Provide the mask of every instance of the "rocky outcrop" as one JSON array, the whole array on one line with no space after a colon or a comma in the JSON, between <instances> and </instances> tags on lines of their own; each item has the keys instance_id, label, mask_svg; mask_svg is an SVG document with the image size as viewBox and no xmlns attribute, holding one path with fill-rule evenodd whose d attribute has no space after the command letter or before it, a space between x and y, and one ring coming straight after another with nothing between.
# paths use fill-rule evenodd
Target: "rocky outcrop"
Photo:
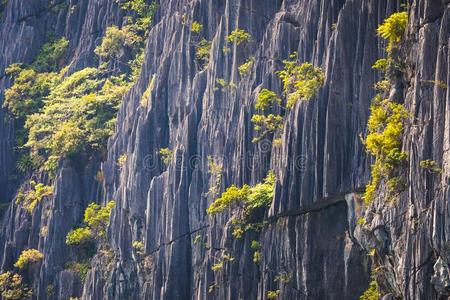
<instances>
[{"instance_id":1,"label":"rocky outcrop","mask_svg":"<svg viewBox=\"0 0 450 300\"><path fill-rule=\"evenodd\" d=\"M10 268L22 249L32 247L44 252L44 262L30 277L38 299L67 299L72 296L95 299L267 299L270 291L282 299L356 299L367 288L373 264L380 272L376 275L383 294L403 299L437 299L450 294L448 268L447 225L449 142L448 77L449 1L410 0L408 10L410 21L402 55L407 67L398 92L413 117L405 132L403 146L408 155L408 189L393 203L385 202L382 192L370 207L364 207L360 194L369 178L371 160L360 141L359 134L365 133L373 87L380 75L370 67L384 52L384 45L376 36L376 27L391 13L401 9L400 1L324 0L254 0L194 1L162 0L147 40L145 59L138 82L125 97L117 118L116 132L109 142L106 161L95 160L83 166L66 161L60 163L53 197L43 200L31 215L13 201L4 217L1 244L2 269ZM0 23L0 92L10 84L3 70L13 62L31 62L49 31L70 39L70 72L94 64L93 51L107 26L121 23L124 16L115 1L71 1L55 12L53 2L9 0ZM300 59L322 67L325 73L325 83L316 99L299 103L286 114L280 146L269 139L251 143L256 134L250 121L256 96L263 87L282 93L277 71L283 67L282 60L297 51ZM257 184L273 168L278 180L271 208L255 213L255 222L263 222L263 230L247 232L240 240L232 237L230 217L227 213L209 217L205 210L215 197L208 189L218 180L207 168L210 157L222 167L221 191L230 185ZM116 200L108 233L111 253L97 253L92 262L92 267L82 287L80 279L64 266L77 256L64 242L67 232L80 221L85 206L91 201L104 202ZM17 187L8 178L14 172L13 125L0 110L0 174L1 198L12 199ZM234 45L226 52L225 37L236 28L246 29L253 37L249 43ZM196 47L202 37L212 42L209 61L204 67L195 57ZM420 161L433 159L443 172L434 173L420 167ZM162 147L173 150L172 160L167 166L161 161L159 151ZM237 68L251 57L255 59L248 75L241 76ZM261 243L261 260L253 262L252 240ZM193 20L204 25L200 34L191 32ZM102 187L94 178L100 167L104 176ZM141 100L150 83L152 87L146 106ZM132 246L136 241L144 243L143 250ZM49 285L55 286L53 295L46 293ZM211 270L216 262L223 262L223 267ZM119 157L126 157L126 163L117 165ZM363 215L366 223L358 222Z\"/></svg>"}]
</instances>

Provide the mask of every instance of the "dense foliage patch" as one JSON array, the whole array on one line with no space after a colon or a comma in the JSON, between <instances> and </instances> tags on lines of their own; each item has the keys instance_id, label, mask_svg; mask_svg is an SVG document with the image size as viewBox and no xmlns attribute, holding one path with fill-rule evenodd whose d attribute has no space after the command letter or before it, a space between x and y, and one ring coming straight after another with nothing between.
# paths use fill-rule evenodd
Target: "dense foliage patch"
<instances>
[{"instance_id":1,"label":"dense foliage patch","mask_svg":"<svg viewBox=\"0 0 450 300\"><path fill-rule=\"evenodd\" d=\"M387 49L388 53L391 53L393 49L399 45L404 34L408 23L408 17L407 12L399 12L391 15L383 21L385 22L378 27L377 31L380 36L388 41Z\"/></svg>"},{"instance_id":2,"label":"dense foliage patch","mask_svg":"<svg viewBox=\"0 0 450 300\"><path fill-rule=\"evenodd\" d=\"M17 261L17 262L13 265L19 269L22 269L28 266L28 265L36 263L40 261L44 258L44 255L39 251L35 249L28 249L23 251L22 252Z\"/></svg>"},{"instance_id":3,"label":"dense foliage patch","mask_svg":"<svg viewBox=\"0 0 450 300\"><path fill-rule=\"evenodd\" d=\"M225 190L208 208L207 213L211 215L222 213L226 210L230 210L235 213L235 215L232 222L234 226L233 235L238 238L248 229L257 229L258 225L256 224L247 224L248 219L256 209L270 205L274 195L274 190L276 179L274 174L271 170L264 181L253 186L250 186L246 184L239 188L233 185Z\"/></svg>"},{"instance_id":4,"label":"dense foliage patch","mask_svg":"<svg viewBox=\"0 0 450 300\"><path fill-rule=\"evenodd\" d=\"M32 212L36 206L44 197L48 197L53 195L53 186L47 186L42 183L36 183L35 181L31 180L29 184L30 186L29 190L25 192L21 191L17 194L16 201L18 203L22 203L24 207L30 212Z\"/></svg>"},{"instance_id":5,"label":"dense foliage patch","mask_svg":"<svg viewBox=\"0 0 450 300\"><path fill-rule=\"evenodd\" d=\"M5 272L0 275L0 292L3 299L8 300L29 299L32 295L32 290L23 282L23 278L19 274L15 274L11 272Z\"/></svg>"},{"instance_id":6,"label":"dense foliage patch","mask_svg":"<svg viewBox=\"0 0 450 300\"><path fill-rule=\"evenodd\" d=\"M70 231L66 238L66 244L71 245L77 245L93 241L97 241L101 243L106 243L106 232L109 225L111 212L115 205L115 201L110 201L105 206L101 206L95 203L91 203L86 209L84 215L84 226Z\"/></svg>"},{"instance_id":7,"label":"dense foliage patch","mask_svg":"<svg viewBox=\"0 0 450 300\"><path fill-rule=\"evenodd\" d=\"M405 11L400 13L395 13L386 19L378 28L378 34L388 40L387 53L387 59L380 59L375 62L373 68L381 71L386 77L376 84L377 95L372 101L369 118L367 126L367 138L363 141L367 152L375 157L375 161L371 167L371 180L367 186L364 196L364 200L369 203L373 200L378 188L382 182L387 185L386 197L391 198L404 189L405 182L401 175L401 168L404 164L408 154L402 151L402 137L404 129L404 122L409 118L409 114L403 105L387 98L392 85L393 73L388 71L389 67L396 65L399 58L392 53L393 48L398 46L405 31L407 24L407 15Z\"/></svg>"},{"instance_id":8,"label":"dense foliage patch","mask_svg":"<svg viewBox=\"0 0 450 300\"><path fill-rule=\"evenodd\" d=\"M324 81L324 75L322 70L307 62L303 63L298 62L298 57L297 53L293 53L288 60L283 60L284 68L278 74L281 80L283 87L285 101L273 91L264 88L259 93L255 105L255 109L262 112L253 115L251 120L257 133L252 142L257 142L278 131L283 128L283 115L270 112L276 106L284 110L283 104L285 104L287 109L291 109L299 100L310 100L316 96ZM279 141L276 137L273 141Z\"/></svg>"}]
</instances>

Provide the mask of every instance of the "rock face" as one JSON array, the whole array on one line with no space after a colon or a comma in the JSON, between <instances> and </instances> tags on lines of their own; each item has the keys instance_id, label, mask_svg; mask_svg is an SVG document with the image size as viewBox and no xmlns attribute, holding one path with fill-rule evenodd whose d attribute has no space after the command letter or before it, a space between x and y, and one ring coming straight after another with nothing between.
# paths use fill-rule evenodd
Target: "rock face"
<instances>
[{"instance_id":1,"label":"rock face","mask_svg":"<svg viewBox=\"0 0 450 300\"><path fill-rule=\"evenodd\" d=\"M29 276L37 299L67 299L81 296L85 299L266 299L270 291L281 299L357 299L369 285L372 263L379 269L377 279L383 296L408 299L436 299L450 295L448 226L450 123L449 69L450 5L448 0L415 0L408 3L409 24L402 53L407 67L398 93L413 116L404 133L403 148L408 154L407 189L395 203L389 203L382 194L368 207L363 206L360 193L369 179L371 160L360 141L359 134L365 133L373 87L380 75L370 67L384 52L383 42L376 37L376 27L390 14L401 9L400 1L376 0L220 0L161 0L147 43L144 62L138 82L125 97L117 118L116 132L109 142L106 160L93 160L81 168L69 160L60 162L53 196L43 200L31 214L12 200L22 179L11 180L14 170L14 125L0 109L0 200L11 203L3 218L0 256L3 270L10 269L23 248L37 248L44 254L44 262ZM50 31L70 40L70 70L75 71L95 63L94 51L108 25L124 23L125 16L115 1L68 1L61 7L50 1L8 0L0 20L0 98L11 83L3 68L14 62L31 62ZM322 67L325 73L325 83L316 99L299 103L287 113L280 146L269 140L251 143L256 134L250 121L258 92L265 87L281 94L281 84L276 72L283 68L282 60L297 51L300 59ZM217 180L207 167L210 158L222 166L221 192L231 185L256 184L273 168L278 179L274 199L269 209L256 215L257 221L266 221L263 230L247 232L241 239L233 238L229 213L207 216L206 209L215 198L208 190ZM112 259L99 252L92 261L92 268L83 284L77 275L64 267L78 255L64 243L67 232L81 221L84 209L90 201L105 202L112 199L116 201L108 232ZM225 38L235 28L244 29L252 35L251 42L226 47ZM195 57L196 47L202 37L212 42L209 62L203 67ZM433 159L443 171L434 174L420 167L420 161ZM160 148L173 149L173 157L167 166L162 163L159 153ZM237 69L251 57L255 58L248 75L240 75ZM253 262L252 240L261 243L261 260ZM200 34L193 33L190 25L194 20L204 25ZM146 106L141 100L150 83L152 87ZM103 185L94 179L98 169L104 173ZM141 241L145 246L139 252L132 244ZM212 266L223 261L223 267L213 271ZM124 154L127 159L120 167L117 162ZM54 293L48 293L48 285L54 286ZM364 215L366 225L357 221ZM221 86L221 79L232 85Z\"/></svg>"}]
</instances>

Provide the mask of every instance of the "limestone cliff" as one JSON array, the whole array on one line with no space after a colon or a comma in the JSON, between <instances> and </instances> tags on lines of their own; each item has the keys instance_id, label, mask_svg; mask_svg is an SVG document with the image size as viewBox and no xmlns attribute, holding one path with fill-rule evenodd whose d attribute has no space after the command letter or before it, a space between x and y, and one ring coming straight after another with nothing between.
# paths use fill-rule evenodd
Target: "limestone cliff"
<instances>
[{"instance_id":1,"label":"limestone cliff","mask_svg":"<svg viewBox=\"0 0 450 300\"><path fill-rule=\"evenodd\" d=\"M447 220L449 195L450 142L449 77L450 2L446 0L411 0L406 2L385 0L161 0L146 40L144 62L137 82L125 96L119 111L114 135L109 139L106 156L79 163L68 159L60 161L55 180L37 172L15 177L14 131L18 125L8 117L5 109L0 109L0 201L11 204L4 210L0 244L1 269L10 270L24 248L38 249L45 255L42 263L26 275L37 299L191 299L268 299L270 292L280 299L357 299L368 287L375 265L381 294L387 299L439 299L450 296L450 261ZM31 63L50 33L68 38L68 74L98 63L94 51L110 25L125 25L127 13L113 0L72 0L68 1L30 0L9 0L0 5L0 100L12 81L3 70L14 62ZM412 117L403 134L403 150L409 154L405 170L406 188L394 203L386 200L382 185L375 200L367 207L360 196L370 178L371 157L366 152L359 135L365 135L371 100L375 94L373 87L381 75L371 67L377 59L385 56L385 42L376 35L376 28L386 17L407 7L409 20L400 55L406 66L391 94L399 95ZM283 60L296 51L300 61L308 61L324 69L324 85L315 99L298 103L286 113L280 144L268 138L252 143L256 134L251 120L257 95L263 87L282 94L282 87L277 72L283 68ZM270 206L255 213L253 222L263 224L261 230L250 230L237 240L232 234L233 225L228 213L211 216L205 211L215 198L209 191L218 178L208 170L211 158L221 166L220 192L232 185L257 184L273 169L277 178L274 198ZM105 203L112 199L116 201L108 231L109 253L98 252L91 261L90 270L84 281L66 265L79 257L78 249L65 244L67 232L79 224L89 202ZM26 188L31 177L54 185L54 195L41 201L31 213L15 201L20 186ZM238 27L252 35L248 43L226 47L225 38ZM209 59L204 66L195 58L200 36L211 43ZM434 160L441 172L431 172L419 166L423 160ZM158 152L164 147L173 150L169 164L164 164ZM242 76L237 69L251 57L255 57L248 73ZM254 260L253 240L259 243L260 260ZM203 24L200 33L192 32L193 21ZM133 245L136 241L144 243L141 250ZM103 179L95 180L100 170Z\"/></svg>"}]
</instances>

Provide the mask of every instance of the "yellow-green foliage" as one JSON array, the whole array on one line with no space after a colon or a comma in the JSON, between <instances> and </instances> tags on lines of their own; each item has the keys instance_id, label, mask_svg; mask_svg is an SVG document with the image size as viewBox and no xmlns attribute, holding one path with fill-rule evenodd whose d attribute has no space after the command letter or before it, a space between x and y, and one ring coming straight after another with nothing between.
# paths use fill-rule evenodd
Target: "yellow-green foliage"
<instances>
[{"instance_id":1,"label":"yellow-green foliage","mask_svg":"<svg viewBox=\"0 0 450 300\"><path fill-rule=\"evenodd\" d=\"M283 284L289 283L292 279L293 275L291 272L281 272L276 276L275 277L274 281Z\"/></svg>"},{"instance_id":2,"label":"yellow-green foliage","mask_svg":"<svg viewBox=\"0 0 450 300\"><path fill-rule=\"evenodd\" d=\"M209 62L210 53L212 44L211 42L203 38L200 41L196 46L196 57L202 67L206 66Z\"/></svg>"},{"instance_id":3,"label":"yellow-green foliage","mask_svg":"<svg viewBox=\"0 0 450 300\"><path fill-rule=\"evenodd\" d=\"M427 170L431 172L437 173L441 173L442 171L442 170L435 161L431 160L422 160L420 163L420 167Z\"/></svg>"},{"instance_id":4,"label":"yellow-green foliage","mask_svg":"<svg viewBox=\"0 0 450 300\"><path fill-rule=\"evenodd\" d=\"M31 289L24 283L22 278L20 275L9 272L4 273L0 274L0 291L2 299L9 300L30 299L33 293Z\"/></svg>"},{"instance_id":5,"label":"yellow-green foliage","mask_svg":"<svg viewBox=\"0 0 450 300\"><path fill-rule=\"evenodd\" d=\"M226 38L226 41L229 43L235 43L238 45L250 41L251 37L251 36L247 31L238 28L238 29L233 30Z\"/></svg>"},{"instance_id":6,"label":"yellow-green foliage","mask_svg":"<svg viewBox=\"0 0 450 300\"><path fill-rule=\"evenodd\" d=\"M406 29L408 22L408 17L407 12L399 12L393 14L384 20L383 24L380 25L377 30L377 34L388 41L387 50L388 53L392 52L393 48L397 47L401 41Z\"/></svg>"},{"instance_id":7,"label":"yellow-green foliage","mask_svg":"<svg viewBox=\"0 0 450 300\"><path fill-rule=\"evenodd\" d=\"M284 69L278 72L282 81L284 90L287 100L286 107L291 108L300 100L310 100L315 97L316 97L319 90L322 86L324 82L324 75L322 69L314 66L310 63L299 63L297 60L297 54L295 53L291 55L291 60L284 60Z\"/></svg>"},{"instance_id":8,"label":"yellow-green foliage","mask_svg":"<svg viewBox=\"0 0 450 300\"><path fill-rule=\"evenodd\" d=\"M261 248L261 244L257 241L256 240L252 240L251 244L251 248L254 249L259 249Z\"/></svg>"},{"instance_id":9,"label":"yellow-green foliage","mask_svg":"<svg viewBox=\"0 0 450 300\"><path fill-rule=\"evenodd\" d=\"M273 198L276 178L273 172L269 172L263 183L256 184L255 186L244 185L243 187L239 188L233 185L226 190L222 195L211 204L207 210L207 214L215 214L220 213L227 209L237 206L243 207L246 214L249 215L254 209L269 205Z\"/></svg>"},{"instance_id":10,"label":"yellow-green foliage","mask_svg":"<svg viewBox=\"0 0 450 300\"><path fill-rule=\"evenodd\" d=\"M43 45L38 55L32 65L33 69L39 72L51 72L57 71L60 67L63 59L67 51L69 45L69 41L63 37L59 39L52 39L47 43Z\"/></svg>"},{"instance_id":11,"label":"yellow-green foliage","mask_svg":"<svg viewBox=\"0 0 450 300\"><path fill-rule=\"evenodd\" d=\"M377 283L374 278L370 283L368 288L359 298L359 300L379 300L381 296L379 292Z\"/></svg>"},{"instance_id":12,"label":"yellow-green foliage","mask_svg":"<svg viewBox=\"0 0 450 300\"><path fill-rule=\"evenodd\" d=\"M267 298L270 299L276 299L278 298L281 291L279 290L275 290L273 291L268 291L267 294Z\"/></svg>"},{"instance_id":13,"label":"yellow-green foliage","mask_svg":"<svg viewBox=\"0 0 450 300\"><path fill-rule=\"evenodd\" d=\"M144 249L144 243L141 241L135 240L134 242L133 240L132 246L135 251L139 253L143 253L142 252Z\"/></svg>"},{"instance_id":14,"label":"yellow-green foliage","mask_svg":"<svg viewBox=\"0 0 450 300\"><path fill-rule=\"evenodd\" d=\"M267 115L256 114L252 116L251 122L254 124L254 129L258 132L258 136L255 137L252 142L257 142L259 141L268 135L275 132L275 131L283 129L283 117L280 115L271 114Z\"/></svg>"},{"instance_id":15,"label":"yellow-green foliage","mask_svg":"<svg viewBox=\"0 0 450 300\"><path fill-rule=\"evenodd\" d=\"M69 270L77 274L78 274L83 283L84 282L91 267L90 266L90 262L88 261L84 262L69 262L65 265L65 269L68 270Z\"/></svg>"},{"instance_id":16,"label":"yellow-green foliage","mask_svg":"<svg viewBox=\"0 0 450 300\"><path fill-rule=\"evenodd\" d=\"M283 120L283 116L276 114L253 114L251 121L254 125L254 130L258 132L258 135L254 138L252 142L257 142L259 141L268 135L278 130L283 128L282 122ZM258 95L257 99L255 103L255 109L265 111L272 108L275 103L281 104L281 100L276 93L270 90L266 89L262 89Z\"/></svg>"},{"instance_id":17,"label":"yellow-green foliage","mask_svg":"<svg viewBox=\"0 0 450 300\"><path fill-rule=\"evenodd\" d=\"M270 90L266 89L262 89L258 95L257 100L255 104L255 109L266 110L270 108L276 103L280 104L281 100L276 93Z\"/></svg>"},{"instance_id":18,"label":"yellow-green foliage","mask_svg":"<svg viewBox=\"0 0 450 300\"><path fill-rule=\"evenodd\" d=\"M128 159L127 154L122 154L117 160L117 164L121 167L123 167L125 164L127 160Z\"/></svg>"},{"instance_id":19,"label":"yellow-green foliage","mask_svg":"<svg viewBox=\"0 0 450 300\"><path fill-rule=\"evenodd\" d=\"M255 251L253 254L253 262L256 263L260 262L262 259L262 253L259 251Z\"/></svg>"},{"instance_id":20,"label":"yellow-green foliage","mask_svg":"<svg viewBox=\"0 0 450 300\"><path fill-rule=\"evenodd\" d=\"M109 225L111 212L115 205L115 201L110 201L105 206L101 206L95 203L89 204L85 211L84 216L84 227L78 228L70 231L66 238L66 244L73 245L82 244L89 241L94 241L105 242L106 238L106 232Z\"/></svg>"},{"instance_id":21,"label":"yellow-green foliage","mask_svg":"<svg viewBox=\"0 0 450 300\"><path fill-rule=\"evenodd\" d=\"M166 166L168 166L172 160L173 156L173 150L171 150L168 148L161 148L159 152L160 155L163 162Z\"/></svg>"},{"instance_id":22,"label":"yellow-green foliage","mask_svg":"<svg viewBox=\"0 0 450 300\"><path fill-rule=\"evenodd\" d=\"M19 64L13 64L5 70L6 74L12 77L14 81L13 85L5 91L5 98L3 106L6 108L16 117L24 118L29 115L38 112L44 104L44 100L54 85L57 77L57 73L39 73L32 69Z\"/></svg>"},{"instance_id":23,"label":"yellow-green foliage","mask_svg":"<svg viewBox=\"0 0 450 300\"><path fill-rule=\"evenodd\" d=\"M374 64L372 67L373 69L380 70L380 71L385 72L387 68L388 62L388 60L386 59L378 59Z\"/></svg>"},{"instance_id":24,"label":"yellow-green foliage","mask_svg":"<svg viewBox=\"0 0 450 300\"><path fill-rule=\"evenodd\" d=\"M250 57L247 61L238 67L238 70L241 76L244 76L249 73L249 71L251 67L252 66L254 61L254 57Z\"/></svg>"},{"instance_id":25,"label":"yellow-green foliage","mask_svg":"<svg viewBox=\"0 0 450 300\"><path fill-rule=\"evenodd\" d=\"M216 162L212 156L208 156L208 172L212 177L213 182L210 187L208 193L210 195L214 196L218 193L221 186L222 180L222 165Z\"/></svg>"},{"instance_id":26,"label":"yellow-green foliage","mask_svg":"<svg viewBox=\"0 0 450 300\"><path fill-rule=\"evenodd\" d=\"M236 84L232 82L229 82L222 78L218 78L217 77L216 82L220 88L222 91L233 90L237 88ZM214 89L216 90L220 89L217 87Z\"/></svg>"},{"instance_id":27,"label":"yellow-green foliage","mask_svg":"<svg viewBox=\"0 0 450 300\"><path fill-rule=\"evenodd\" d=\"M203 25L200 23L196 21L193 21L191 27L191 31L197 34L200 34L203 28Z\"/></svg>"},{"instance_id":28,"label":"yellow-green foliage","mask_svg":"<svg viewBox=\"0 0 450 300\"><path fill-rule=\"evenodd\" d=\"M134 12L138 15L137 19L133 21L137 28L141 30L145 31L145 35L147 34L148 30L153 18L155 12L158 7L157 1L152 1L149 3L145 0L126 0L121 3L121 8L127 10Z\"/></svg>"},{"instance_id":29,"label":"yellow-green foliage","mask_svg":"<svg viewBox=\"0 0 450 300\"><path fill-rule=\"evenodd\" d=\"M48 197L52 195L53 193L53 187L51 186L47 186L41 183L37 183L34 181L30 181L30 190L24 193L21 193L21 195L17 197L17 202L23 202L23 206L30 212L32 212L36 206L44 197Z\"/></svg>"},{"instance_id":30,"label":"yellow-green foliage","mask_svg":"<svg viewBox=\"0 0 450 300\"><path fill-rule=\"evenodd\" d=\"M14 265L16 267L20 269L22 269L28 266L28 265L36 263L41 261L44 257L44 255L39 251L35 249L33 249L23 250L19 257L17 261Z\"/></svg>"},{"instance_id":31,"label":"yellow-green foliage","mask_svg":"<svg viewBox=\"0 0 450 300\"><path fill-rule=\"evenodd\" d=\"M80 227L82 228L77 228L70 231L66 237L66 244L71 245L77 245L85 243L92 240L91 239L92 235L91 231L89 227Z\"/></svg>"},{"instance_id":32,"label":"yellow-green foliage","mask_svg":"<svg viewBox=\"0 0 450 300\"><path fill-rule=\"evenodd\" d=\"M141 99L140 103L142 107L147 108L148 106L149 97L150 97L152 91L153 91L156 78L156 74L153 74L150 80L149 81L148 85L141 98Z\"/></svg>"},{"instance_id":33,"label":"yellow-green foliage","mask_svg":"<svg viewBox=\"0 0 450 300\"><path fill-rule=\"evenodd\" d=\"M370 203L373 199L376 191L380 183L383 179L387 181L388 189L388 193L393 193L398 192L401 187L402 182L395 174L396 168L400 166L407 157L406 153L401 150L403 127L403 122L408 116L408 112L404 109L403 104L395 103L387 99L383 100L378 96L373 101L368 122L368 134L365 141L366 150L375 157L375 162L372 166L371 171L372 178L370 183L366 186L366 190L364 197L366 203Z\"/></svg>"},{"instance_id":34,"label":"yellow-green foliage","mask_svg":"<svg viewBox=\"0 0 450 300\"><path fill-rule=\"evenodd\" d=\"M68 157L80 153L102 152L105 148L107 139L113 132L116 114L122 97L129 88L128 83L121 77L114 77L105 80L100 72L93 68L86 68L65 78L56 86L51 91L41 111L32 115L28 116L25 126L29 131L27 146L33 154L48 158L52 156L55 162L60 157Z\"/></svg>"},{"instance_id":35,"label":"yellow-green foliage","mask_svg":"<svg viewBox=\"0 0 450 300\"><path fill-rule=\"evenodd\" d=\"M142 42L142 37L135 31L133 27L129 26L125 26L121 29L114 25L107 28L106 32L101 44L96 48L94 52L99 56L105 59L118 59L124 55L127 49L131 49L136 45Z\"/></svg>"}]
</instances>

